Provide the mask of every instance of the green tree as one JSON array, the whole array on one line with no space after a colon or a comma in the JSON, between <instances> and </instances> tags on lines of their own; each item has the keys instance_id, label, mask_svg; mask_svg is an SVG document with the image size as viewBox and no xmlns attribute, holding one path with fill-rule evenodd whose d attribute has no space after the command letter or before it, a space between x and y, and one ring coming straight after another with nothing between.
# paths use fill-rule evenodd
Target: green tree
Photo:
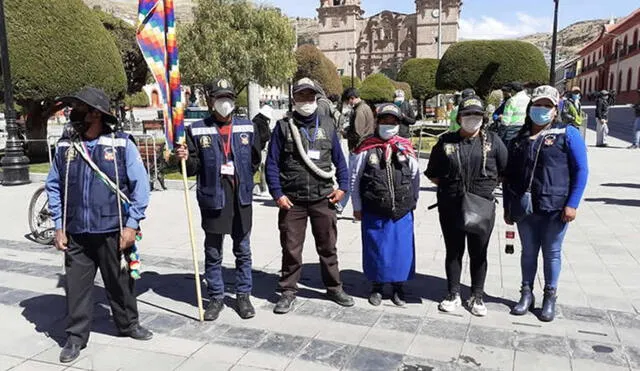
<instances>
[{"instance_id":1,"label":"green tree","mask_svg":"<svg viewBox=\"0 0 640 371\"><path fill-rule=\"evenodd\" d=\"M75 92L86 86L93 86L102 89L113 98L122 95L126 90L126 76L118 50L112 38L100 22L95 13L79 0L5 0L4 4L6 15L10 61L12 70L13 86L16 101L28 116L26 126L28 139L45 139L47 131L47 119L52 114L54 98ZM34 142L29 144L29 155L33 158L46 157L47 144Z\"/></svg>"},{"instance_id":2,"label":"green tree","mask_svg":"<svg viewBox=\"0 0 640 371\"><path fill-rule=\"evenodd\" d=\"M520 81L528 83L544 83L548 77L548 70L542 52L534 45L526 42L510 40L501 40L499 41L468 41L456 43L449 48L440 61L436 75L436 86L440 89L460 90L470 87L474 88L479 95L486 96L492 89L496 89L511 81Z\"/></svg>"},{"instance_id":3,"label":"green tree","mask_svg":"<svg viewBox=\"0 0 640 371\"><path fill-rule=\"evenodd\" d=\"M341 79L343 91L346 89L351 87L351 76L344 75L340 77L342 78ZM360 78L356 76L354 76L354 86L356 89L360 89L362 85L362 82Z\"/></svg>"},{"instance_id":4,"label":"green tree","mask_svg":"<svg viewBox=\"0 0 640 371\"><path fill-rule=\"evenodd\" d=\"M247 0L199 0L194 12L194 22L177 29L180 44L181 72L184 83L190 85L206 83L216 77L225 77L230 79L239 93L251 80L263 86L280 86L295 72L295 60L293 54L295 42L295 34L288 19L278 9L265 6L258 6Z\"/></svg>"},{"instance_id":5,"label":"green tree","mask_svg":"<svg viewBox=\"0 0 640 371\"><path fill-rule=\"evenodd\" d=\"M360 93L361 98L371 104L375 104L387 102L392 102L394 97L394 92L396 88L394 85L392 80L382 73L377 73L369 76L363 81Z\"/></svg>"},{"instance_id":6,"label":"green tree","mask_svg":"<svg viewBox=\"0 0 640 371\"><path fill-rule=\"evenodd\" d=\"M318 82L323 88L327 95L342 93L342 82L335 66L316 46L309 44L300 46L297 50L295 54L298 67L294 79L298 79L306 77L310 78Z\"/></svg>"},{"instance_id":7,"label":"green tree","mask_svg":"<svg viewBox=\"0 0 640 371\"><path fill-rule=\"evenodd\" d=\"M126 74L127 82L127 94L134 94L140 92L147 82L148 76L150 76L149 70L143 55L138 46L136 36L136 31L135 27L112 15L94 7L94 12L100 20L105 28L111 35L119 50Z\"/></svg>"},{"instance_id":8,"label":"green tree","mask_svg":"<svg viewBox=\"0 0 640 371\"><path fill-rule=\"evenodd\" d=\"M131 94L127 94L124 99L125 106L130 108L137 107L149 107L149 97L145 92L141 91L136 93Z\"/></svg>"},{"instance_id":9,"label":"green tree","mask_svg":"<svg viewBox=\"0 0 640 371\"><path fill-rule=\"evenodd\" d=\"M432 97L438 93L435 83L436 81L436 72L439 62L437 59L419 58L421 59L415 58L406 61L403 65L398 74L398 80L409 84L411 87L413 95L420 100L425 100Z\"/></svg>"}]
</instances>

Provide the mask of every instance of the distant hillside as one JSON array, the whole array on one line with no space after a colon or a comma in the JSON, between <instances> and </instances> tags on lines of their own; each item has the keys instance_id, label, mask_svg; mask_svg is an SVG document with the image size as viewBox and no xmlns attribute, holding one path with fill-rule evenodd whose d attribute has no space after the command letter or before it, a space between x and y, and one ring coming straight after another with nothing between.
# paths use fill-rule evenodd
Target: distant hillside
<instances>
[{"instance_id":1,"label":"distant hillside","mask_svg":"<svg viewBox=\"0 0 640 371\"><path fill-rule=\"evenodd\" d=\"M104 11L112 14L131 23L135 23L137 19L138 4L138 0L82 0L90 7L99 6ZM192 18L192 9L196 2L192 0L174 0L176 12L176 16L179 20L190 21Z\"/></svg>"},{"instance_id":2,"label":"distant hillside","mask_svg":"<svg viewBox=\"0 0 640 371\"><path fill-rule=\"evenodd\" d=\"M558 32L558 54L560 60L576 54L587 44L594 39L599 36L603 25L610 21L605 19L593 20L577 22L563 29ZM552 37L551 33L538 33L530 35L518 39L529 42L535 45L545 53L545 55L549 54L552 42Z\"/></svg>"}]
</instances>

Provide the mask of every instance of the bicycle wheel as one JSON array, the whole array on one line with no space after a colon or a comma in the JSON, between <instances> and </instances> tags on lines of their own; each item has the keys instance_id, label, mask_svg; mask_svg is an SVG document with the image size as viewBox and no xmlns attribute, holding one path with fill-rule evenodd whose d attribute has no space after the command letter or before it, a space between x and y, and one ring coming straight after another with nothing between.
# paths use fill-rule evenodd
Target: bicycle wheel
<instances>
[{"instance_id":1,"label":"bicycle wheel","mask_svg":"<svg viewBox=\"0 0 640 371\"><path fill-rule=\"evenodd\" d=\"M55 225L50 212L48 209L48 199L44 185L38 188L32 197L29 207L29 226L34 240L38 243L48 245L53 242L55 235Z\"/></svg>"}]
</instances>

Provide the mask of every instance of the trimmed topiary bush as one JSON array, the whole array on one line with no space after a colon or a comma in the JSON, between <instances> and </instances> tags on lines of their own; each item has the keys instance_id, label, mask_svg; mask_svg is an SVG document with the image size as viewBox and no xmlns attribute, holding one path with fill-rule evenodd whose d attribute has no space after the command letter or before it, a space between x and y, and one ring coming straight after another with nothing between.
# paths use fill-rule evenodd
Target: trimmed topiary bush
<instances>
[{"instance_id":1,"label":"trimmed topiary bush","mask_svg":"<svg viewBox=\"0 0 640 371\"><path fill-rule=\"evenodd\" d=\"M360 91L361 98L371 104L375 104L394 101L393 100L395 88L393 81L383 74L378 73L368 76L363 82Z\"/></svg>"},{"instance_id":2,"label":"trimmed topiary bush","mask_svg":"<svg viewBox=\"0 0 640 371\"><path fill-rule=\"evenodd\" d=\"M398 74L398 80L409 84L411 87L413 95L420 100L424 100L435 96L438 92L435 85L436 77L436 73L439 61L437 59L419 58L413 58L415 59L410 59L405 62Z\"/></svg>"},{"instance_id":3,"label":"trimmed topiary bush","mask_svg":"<svg viewBox=\"0 0 640 371\"><path fill-rule=\"evenodd\" d=\"M342 75L341 78L342 86L343 90L344 90L351 87L351 76L349 75ZM362 86L362 81L359 77L355 76L354 77L354 87L359 90Z\"/></svg>"},{"instance_id":4,"label":"trimmed topiary bush","mask_svg":"<svg viewBox=\"0 0 640 371\"><path fill-rule=\"evenodd\" d=\"M474 88L479 95L486 96L493 89L497 89L511 81L521 81L527 83L545 83L548 78L548 69L541 51L534 45L526 42L511 40L499 40L497 41L468 41L456 43L450 47L441 59L436 75L436 88L441 89L461 90L470 87Z\"/></svg>"},{"instance_id":5,"label":"trimmed topiary bush","mask_svg":"<svg viewBox=\"0 0 640 371\"><path fill-rule=\"evenodd\" d=\"M296 57L298 69L295 75L294 80L306 77L310 78L318 82L323 88L327 95L336 94L340 95L343 91L342 86L342 82L335 66L315 45L306 44L299 47L296 51Z\"/></svg>"}]
</instances>

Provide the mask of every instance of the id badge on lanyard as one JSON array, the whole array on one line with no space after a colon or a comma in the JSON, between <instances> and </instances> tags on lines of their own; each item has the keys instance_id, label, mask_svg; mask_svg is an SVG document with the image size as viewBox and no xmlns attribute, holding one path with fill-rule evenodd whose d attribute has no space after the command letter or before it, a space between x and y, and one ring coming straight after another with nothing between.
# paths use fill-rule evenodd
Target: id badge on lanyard
<instances>
[{"instance_id":1,"label":"id badge on lanyard","mask_svg":"<svg viewBox=\"0 0 640 371\"><path fill-rule=\"evenodd\" d=\"M230 124L228 136L226 143L223 143L223 149L225 161L221 166L221 175L227 175L231 176L235 175L235 169L233 160L229 160L229 155L231 152L231 148L233 132L233 120L231 124Z\"/></svg>"},{"instance_id":2,"label":"id badge on lanyard","mask_svg":"<svg viewBox=\"0 0 640 371\"><path fill-rule=\"evenodd\" d=\"M313 138L314 139L310 138L309 134L306 129L307 128L301 128L306 137L309 142L309 147L310 147L307 152L308 157L313 160L320 160L320 151L314 148L318 133L319 127L319 120L317 117L314 131Z\"/></svg>"}]
</instances>

